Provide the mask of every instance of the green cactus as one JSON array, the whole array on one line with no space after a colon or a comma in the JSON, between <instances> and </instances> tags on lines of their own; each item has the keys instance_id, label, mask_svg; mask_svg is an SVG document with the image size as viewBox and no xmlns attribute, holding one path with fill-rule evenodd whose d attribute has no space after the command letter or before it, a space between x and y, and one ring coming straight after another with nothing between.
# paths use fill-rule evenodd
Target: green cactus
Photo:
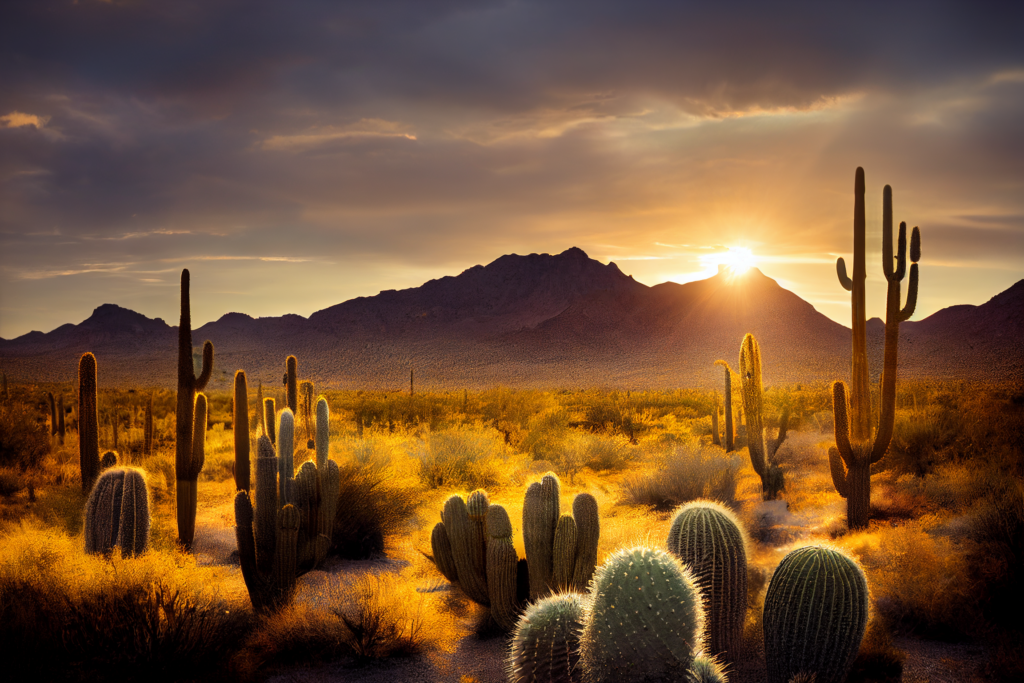
<instances>
[{"instance_id":1,"label":"green cactus","mask_svg":"<svg viewBox=\"0 0 1024 683\"><path fill-rule=\"evenodd\" d=\"M727 683L727 676L725 672L725 667L715 658L702 655L695 656L688 673L688 683Z\"/></svg>"},{"instance_id":2,"label":"green cactus","mask_svg":"<svg viewBox=\"0 0 1024 683\"><path fill-rule=\"evenodd\" d=\"M243 370L237 370L234 378L233 419L234 459L233 474L237 490L249 491L251 486L249 416L246 375Z\"/></svg>"},{"instance_id":3,"label":"green cactus","mask_svg":"<svg viewBox=\"0 0 1024 683\"><path fill-rule=\"evenodd\" d=\"M560 486L557 477L552 473L544 476L541 482L535 482L528 487L523 505L523 533L530 578L530 599L535 600L548 594L555 589L553 577L553 550L555 530L559 517L559 498Z\"/></svg>"},{"instance_id":4,"label":"green cactus","mask_svg":"<svg viewBox=\"0 0 1024 683\"><path fill-rule=\"evenodd\" d=\"M193 452L195 426L199 423L205 436L206 421L198 422L195 418L195 411L198 404L197 394L204 389L212 373L213 368L214 348L210 341L204 343L200 376L196 378L193 360L189 292L190 278L188 269L183 269L181 276L180 320L178 334L178 371L176 425L176 457L175 462L178 542L186 551L190 550L194 539L198 476L203 464L202 459Z\"/></svg>"},{"instance_id":5,"label":"green cactus","mask_svg":"<svg viewBox=\"0 0 1024 683\"><path fill-rule=\"evenodd\" d=\"M286 359L286 372L284 378L286 387L287 407L291 410L293 414L298 414L297 368L297 358L293 355L289 355Z\"/></svg>"},{"instance_id":6,"label":"green cactus","mask_svg":"<svg viewBox=\"0 0 1024 683\"><path fill-rule=\"evenodd\" d=\"M868 620L869 601L867 584L863 573L856 561L833 549L815 546L800 548L789 553L778 566L771 580L765 597L763 623L768 683L785 683L798 673L814 673L817 683L843 683L859 648Z\"/></svg>"},{"instance_id":7,"label":"green cactus","mask_svg":"<svg viewBox=\"0 0 1024 683\"><path fill-rule=\"evenodd\" d=\"M664 551L639 547L617 551L595 573L592 590L592 604L580 636L580 667L585 683L631 683L684 680L701 646L703 617L700 592L691 574L676 557Z\"/></svg>"},{"instance_id":8,"label":"green cactus","mask_svg":"<svg viewBox=\"0 0 1024 683\"><path fill-rule=\"evenodd\" d=\"M531 605L516 625L507 669L510 681L517 683L580 683L581 673L578 667L580 633L583 627L588 598L575 593L562 593L543 599Z\"/></svg>"},{"instance_id":9,"label":"green cactus","mask_svg":"<svg viewBox=\"0 0 1024 683\"><path fill-rule=\"evenodd\" d=\"M265 429L265 434L270 440L272 445L276 445L276 434L275 430L276 414L275 402L273 398L264 398L262 405L262 413Z\"/></svg>"},{"instance_id":10,"label":"green cactus","mask_svg":"<svg viewBox=\"0 0 1024 683\"><path fill-rule=\"evenodd\" d=\"M153 395L150 394L145 410L144 427L144 453L148 456L152 455L154 436L153 409Z\"/></svg>"},{"instance_id":11,"label":"green cactus","mask_svg":"<svg viewBox=\"0 0 1024 683\"><path fill-rule=\"evenodd\" d=\"M725 435L724 439L726 452L731 452L736 449L734 440L735 432L733 425L732 392L732 385L734 373L726 361L722 360L717 360L714 365L721 365L724 369L724 393Z\"/></svg>"},{"instance_id":12,"label":"green cactus","mask_svg":"<svg viewBox=\"0 0 1024 683\"><path fill-rule=\"evenodd\" d=\"M299 551L298 566L301 574L323 563L331 546L340 493L340 471L337 463L329 459L329 438L330 416L327 400L321 396L316 405L315 463L307 462L303 464L296 479L296 490L293 501L300 511L302 523L298 541Z\"/></svg>"},{"instance_id":13,"label":"green cactus","mask_svg":"<svg viewBox=\"0 0 1024 683\"><path fill-rule=\"evenodd\" d=\"M468 504L458 495L451 496L445 503L441 521L432 530L431 542L434 564L448 580L459 585L468 597L479 604L490 607L495 622L506 631L514 628L520 607L518 588L521 581L531 595L545 596L557 588L584 591L594 571L600 528L596 499L590 494L581 493L574 499L572 516L566 515L554 523L549 542L527 544L527 561L519 560L512 542L512 527L504 507L489 504L486 492L479 490L470 495ZM528 538L525 520L540 518L539 508L551 509L557 506L559 487L557 478L550 473L528 489L524 510L524 539ZM538 578L532 570L533 565L545 562L551 567L545 576ZM524 570L530 577L519 576Z\"/></svg>"},{"instance_id":14,"label":"green cactus","mask_svg":"<svg viewBox=\"0 0 1024 683\"><path fill-rule=\"evenodd\" d=\"M272 613L289 603L294 593L298 571L297 563L300 514L295 506L278 500L278 458L268 437L262 435L257 442L256 475L256 507L254 512L249 491L237 490L235 502L236 536L242 573L254 610L260 614Z\"/></svg>"},{"instance_id":15,"label":"green cactus","mask_svg":"<svg viewBox=\"0 0 1024 683\"><path fill-rule=\"evenodd\" d=\"M100 470L100 460L98 440L97 375L97 365L96 358L90 351L80 357L79 370L79 437L80 463L83 491L88 494L92 489Z\"/></svg>"},{"instance_id":16,"label":"green cactus","mask_svg":"<svg viewBox=\"0 0 1024 683\"><path fill-rule=\"evenodd\" d=\"M913 228L910 247L910 275L906 305L901 308L901 283L907 272L906 223L900 223L896 255L894 255L892 239L893 227L892 190L887 184L883 190L882 262L887 288L883 371L880 378L880 396L877 427L872 441L870 399L866 350L863 295L864 211L863 205L864 183L863 169L858 168L856 177L854 278L846 278L846 269L842 257L836 262L839 278L845 288L853 292L853 391L849 398L842 382L833 383L833 402L836 446L829 450L830 468L836 489L847 501L847 517L849 529L867 528L870 497L870 468L884 457L892 437L895 418L895 410L899 324L912 316L916 306L919 277L918 263L921 253L919 228ZM852 400L852 411L847 407Z\"/></svg>"},{"instance_id":17,"label":"green cactus","mask_svg":"<svg viewBox=\"0 0 1024 683\"><path fill-rule=\"evenodd\" d=\"M52 392L47 392L47 399L50 411L50 423L51 437L56 435L58 430L57 419L57 414L56 403Z\"/></svg>"},{"instance_id":18,"label":"green cactus","mask_svg":"<svg viewBox=\"0 0 1024 683\"><path fill-rule=\"evenodd\" d=\"M680 508L673 518L668 538L668 550L682 561L694 575L702 593L708 622L705 629L707 637L707 652L716 655L722 655L730 661L736 661L741 643L747 603L747 580L746 537L738 520L731 510L717 503L700 500L688 503Z\"/></svg>"},{"instance_id":19,"label":"green cactus","mask_svg":"<svg viewBox=\"0 0 1024 683\"><path fill-rule=\"evenodd\" d=\"M784 480L782 471L777 462L778 449L786 438L789 414L788 406L782 412L777 438L773 439L766 439L763 417L763 392L761 362L761 356L758 343L752 334L747 333L742 341L739 361L740 367L740 375L743 389L743 401L747 422L747 445L753 467L761 480L763 500L776 500L780 491L784 489Z\"/></svg>"},{"instance_id":20,"label":"green cactus","mask_svg":"<svg viewBox=\"0 0 1024 683\"><path fill-rule=\"evenodd\" d=\"M84 526L85 536L85 549L87 553L109 553L115 547L119 548L123 556L135 556L145 552L148 546L150 527L150 518L148 489L143 471L135 468L113 468L105 471L97 480L90 494L86 505Z\"/></svg>"}]
</instances>

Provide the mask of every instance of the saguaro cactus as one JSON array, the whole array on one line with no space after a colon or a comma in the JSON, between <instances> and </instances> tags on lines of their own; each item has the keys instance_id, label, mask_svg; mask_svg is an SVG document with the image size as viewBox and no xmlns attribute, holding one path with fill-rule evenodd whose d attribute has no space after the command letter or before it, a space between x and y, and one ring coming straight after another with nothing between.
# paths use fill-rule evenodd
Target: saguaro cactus
<instances>
[{"instance_id":1,"label":"saguaro cactus","mask_svg":"<svg viewBox=\"0 0 1024 683\"><path fill-rule=\"evenodd\" d=\"M299 414L298 403L297 378L297 358L293 355L289 355L286 359L286 372L284 377L286 386L287 406L294 414Z\"/></svg>"},{"instance_id":2,"label":"saguaro cactus","mask_svg":"<svg viewBox=\"0 0 1024 683\"><path fill-rule=\"evenodd\" d=\"M913 228L910 247L910 274L906 305L901 308L901 283L907 272L906 223L900 223L897 250L894 257L892 238L893 227L892 192L888 184L883 190L882 262L887 288L884 354L877 427L872 441L870 426L870 408L867 391L860 390L858 372L867 373L867 361L856 335L857 325L857 265L855 256L854 279L845 278L845 267L840 259L838 265L840 280L854 290L855 314L854 358L854 401L860 405L852 411L855 423L851 435L850 418L846 388L842 381L833 383L833 403L836 446L829 450L830 468L836 489L847 501L848 526L852 529L867 527L870 498L870 467L883 458L891 441L895 418L897 363L899 324L912 316L916 306L919 279L918 264L921 255L920 232L917 226ZM862 203L863 187L863 170L858 168L858 201ZM856 358L863 352L863 359Z\"/></svg>"},{"instance_id":3,"label":"saguaro cactus","mask_svg":"<svg viewBox=\"0 0 1024 683\"><path fill-rule=\"evenodd\" d=\"M761 480L763 500L775 500L784 486L783 474L777 462L777 452L786 437L789 413L788 408L783 409L777 439L767 439L763 422L763 391L760 350L756 340L749 332L743 339L739 358L740 374L743 390L743 401L747 422L747 444L753 467Z\"/></svg>"},{"instance_id":4,"label":"saguaro cactus","mask_svg":"<svg viewBox=\"0 0 1024 683\"><path fill-rule=\"evenodd\" d=\"M785 683L798 674L814 674L816 683L843 683L857 653L867 624L869 604L867 584L863 572L854 560L835 550L821 547L804 547L793 551L784 558L773 575L765 597L763 624L768 683Z\"/></svg>"},{"instance_id":5,"label":"saguaro cactus","mask_svg":"<svg viewBox=\"0 0 1024 683\"><path fill-rule=\"evenodd\" d=\"M734 440L733 414L732 405L732 379L734 374L726 361L722 360L717 360L714 365L721 365L724 369L724 404L725 426L725 435L724 439L726 452L730 452L735 449Z\"/></svg>"},{"instance_id":6,"label":"saguaro cactus","mask_svg":"<svg viewBox=\"0 0 1024 683\"><path fill-rule=\"evenodd\" d=\"M674 517L668 538L668 550L682 561L693 573L702 593L708 621L706 627L708 652L735 661L741 643L747 603L747 578L746 539L738 519L728 508L716 503L701 500L691 502L681 507Z\"/></svg>"},{"instance_id":7,"label":"saguaro cactus","mask_svg":"<svg viewBox=\"0 0 1024 683\"><path fill-rule=\"evenodd\" d=\"M235 375L234 382L233 411L233 429L235 458L233 472L237 490L250 491L250 447L249 420L246 376L243 370L238 370Z\"/></svg>"},{"instance_id":8,"label":"saguaro cactus","mask_svg":"<svg viewBox=\"0 0 1024 683\"><path fill-rule=\"evenodd\" d=\"M260 615L275 611L289 602L294 592L297 575L297 547L300 523L300 515L297 508L290 504L279 505L277 480L278 464L273 445L266 436L261 436L257 443L256 476L256 507L254 512L249 492L245 490L237 491L235 501L236 537L242 574L254 608Z\"/></svg>"},{"instance_id":9,"label":"saguaro cactus","mask_svg":"<svg viewBox=\"0 0 1024 683\"><path fill-rule=\"evenodd\" d=\"M178 373L176 423L176 457L175 461L178 541L186 551L190 551L194 538L198 475L202 467L202 462L193 452L195 420L195 410L197 403L197 393L204 389L211 375L213 367L214 349L210 341L204 343L201 373L196 377L193 363L189 289L190 278L188 269L183 269L181 277L181 291L180 318L178 334ZM205 435L206 424L205 414L201 429Z\"/></svg>"},{"instance_id":10,"label":"saguaro cactus","mask_svg":"<svg viewBox=\"0 0 1024 683\"><path fill-rule=\"evenodd\" d=\"M714 408L712 414L712 443L721 447L722 443L720 434L719 411L719 400L716 392L715 397Z\"/></svg>"},{"instance_id":11,"label":"saguaro cactus","mask_svg":"<svg viewBox=\"0 0 1024 683\"><path fill-rule=\"evenodd\" d=\"M276 434L275 427L276 413L275 402L273 398L264 398L262 406L262 411L265 428L265 433L268 437L272 445L276 445Z\"/></svg>"},{"instance_id":12,"label":"saguaro cactus","mask_svg":"<svg viewBox=\"0 0 1024 683\"><path fill-rule=\"evenodd\" d=\"M91 491L100 471L100 460L98 438L97 375L97 365L96 358L90 351L81 356L79 367L79 437L80 463L83 492Z\"/></svg>"},{"instance_id":13,"label":"saguaro cactus","mask_svg":"<svg viewBox=\"0 0 1024 683\"><path fill-rule=\"evenodd\" d=\"M299 383L299 396L301 407L301 416L307 442L307 449L313 449L315 445L313 427L313 402L314 386L312 381L305 380Z\"/></svg>"},{"instance_id":14,"label":"saguaro cactus","mask_svg":"<svg viewBox=\"0 0 1024 683\"><path fill-rule=\"evenodd\" d=\"M133 556L143 553L148 546L150 527L148 491L143 471L133 468L113 468L107 470L99 477L88 498L85 515L85 550L89 553L108 553L118 546L123 556Z\"/></svg>"},{"instance_id":15,"label":"saguaro cactus","mask_svg":"<svg viewBox=\"0 0 1024 683\"><path fill-rule=\"evenodd\" d=\"M301 466L295 480L293 501L300 511L302 523L298 544L299 555L298 562L300 572L305 572L321 564L325 558L331 545L334 526L340 495L340 471L337 464L328 458L330 414L327 399L321 396L316 403L316 416L315 463L307 462Z\"/></svg>"},{"instance_id":16,"label":"saguaro cactus","mask_svg":"<svg viewBox=\"0 0 1024 683\"><path fill-rule=\"evenodd\" d=\"M837 260L837 272L840 283L846 290L851 292L852 318L852 368L853 436L856 441L869 439L871 427L870 390L866 345L866 305L865 301L866 261L865 237L866 233L865 188L864 169L858 166L855 176L854 232L852 280L848 275L845 261L841 256Z\"/></svg>"}]
</instances>

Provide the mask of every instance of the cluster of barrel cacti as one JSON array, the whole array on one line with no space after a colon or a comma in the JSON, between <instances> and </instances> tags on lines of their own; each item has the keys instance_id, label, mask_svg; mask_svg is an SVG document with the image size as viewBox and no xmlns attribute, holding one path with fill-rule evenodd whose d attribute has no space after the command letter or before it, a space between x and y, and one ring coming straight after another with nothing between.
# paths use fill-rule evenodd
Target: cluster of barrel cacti
<instances>
[{"instance_id":1,"label":"cluster of barrel cacti","mask_svg":"<svg viewBox=\"0 0 1024 683\"><path fill-rule=\"evenodd\" d=\"M336 463L328 459L329 410L326 399L322 397L317 402L317 427L316 462L305 462L296 477L294 467L294 415L289 408L281 412L276 448L267 435L259 436L257 443L255 506L250 495L248 439L236 438L235 476L238 489L235 499L236 536L242 572L254 608L261 613L272 612L288 602L294 591L297 577L323 561L329 549L340 489L340 472ZM237 397L245 391L245 375L239 370L235 378L236 412L247 409Z\"/></svg>"},{"instance_id":2,"label":"cluster of barrel cacti","mask_svg":"<svg viewBox=\"0 0 1024 683\"><path fill-rule=\"evenodd\" d=\"M641 547L614 552L595 574L588 594L576 592L559 593L532 603L518 621L507 665L509 680L515 683L589 683L658 681L725 682L724 662L737 659L746 609L746 536L732 512L713 502L696 501L681 508L674 517L668 539L670 552ZM800 674L828 683L840 683L846 677L864 634L868 615L868 591L863 572L855 561L836 549L804 546L786 556L773 575L765 598L763 628L769 683L787 683Z\"/></svg>"},{"instance_id":3,"label":"cluster of barrel cacti","mask_svg":"<svg viewBox=\"0 0 1024 683\"><path fill-rule=\"evenodd\" d=\"M845 384L839 380L833 384L833 405L836 446L829 450L830 469L837 492L847 500L847 518L849 528L864 528L868 522L871 467L883 458L891 441L895 419L897 357L900 323L909 319L915 310L918 291L918 262L921 256L920 231L916 226L911 234L909 280L906 306L901 307L901 283L907 272L907 252L906 223L900 223L896 254L893 253L893 215L891 186L886 185L883 190L882 265L887 287L884 351L878 424L872 440L870 392L866 343L865 300L866 260L865 237L865 182L863 168L858 168L855 175L854 252L853 278L849 277L842 257L837 260L837 271L841 285L852 294L852 390L848 397Z\"/></svg>"},{"instance_id":4,"label":"cluster of barrel cacti","mask_svg":"<svg viewBox=\"0 0 1024 683\"><path fill-rule=\"evenodd\" d=\"M513 545L511 520L503 506L490 504L486 491L474 491L466 501L456 494L447 500L442 511L442 520L433 529L431 541L434 562L443 575L451 582L458 585L471 600L489 607L495 622L503 629L510 630L514 627L523 602L527 599L535 600L556 591L584 590L595 570L600 529L596 499L589 493L578 494L573 501L573 514L560 515L560 485L556 476L550 473L528 487L523 506L523 529L526 558L520 561ZM521 595L518 586L525 586Z\"/></svg>"}]
</instances>

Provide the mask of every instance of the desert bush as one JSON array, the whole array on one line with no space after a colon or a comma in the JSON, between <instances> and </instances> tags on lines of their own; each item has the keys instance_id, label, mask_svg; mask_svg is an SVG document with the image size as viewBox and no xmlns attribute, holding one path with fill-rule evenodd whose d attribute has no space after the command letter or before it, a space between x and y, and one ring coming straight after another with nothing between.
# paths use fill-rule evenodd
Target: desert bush
<instances>
[{"instance_id":1,"label":"desert bush","mask_svg":"<svg viewBox=\"0 0 1024 683\"><path fill-rule=\"evenodd\" d=\"M25 524L0 540L0 638L8 651L19 653L9 661L5 674L67 680L174 680L218 677L228 657L252 626L252 615L241 597L224 591L226 568L199 568L180 555L151 553L131 560L84 555L76 538Z\"/></svg>"},{"instance_id":2,"label":"desert bush","mask_svg":"<svg viewBox=\"0 0 1024 683\"><path fill-rule=\"evenodd\" d=\"M471 489L493 487L507 483L510 454L501 434L495 430L474 426L429 433L424 447L419 453L421 478L428 488L462 488Z\"/></svg>"},{"instance_id":3,"label":"desert bush","mask_svg":"<svg viewBox=\"0 0 1024 683\"><path fill-rule=\"evenodd\" d=\"M645 472L631 475L624 480L621 490L623 500L629 504L650 506L658 510L667 510L691 500L705 498L718 501L731 506L736 506L737 475L742 464L740 457L734 454L727 454L720 447L704 446L694 440L677 448L661 462L655 462L653 468Z\"/></svg>"},{"instance_id":4,"label":"desert bush","mask_svg":"<svg viewBox=\"0 0 1024 683\"><path fill-rule=\"evenodd\" d=\"M22 470L37 467L50 449L50 432L45 422L41 420L41 416L22 403L13 402L0 407L0 466L16 467Z\"/></svg>"},{"instance_id":5,"label":"desert bush","mask_svg":"<svg viewBox=\"0 0 1024 683\"><path fill-rule=\"evenodd\" d=\"M422 491L418 481L402 476L392 465L377 459L344 461L340 466L341 489L338 508L333 529L331 553L347 559L364 559L383 552L388 539L402 531L409 523L421 499Z\"/></svg>"}]
</instances>

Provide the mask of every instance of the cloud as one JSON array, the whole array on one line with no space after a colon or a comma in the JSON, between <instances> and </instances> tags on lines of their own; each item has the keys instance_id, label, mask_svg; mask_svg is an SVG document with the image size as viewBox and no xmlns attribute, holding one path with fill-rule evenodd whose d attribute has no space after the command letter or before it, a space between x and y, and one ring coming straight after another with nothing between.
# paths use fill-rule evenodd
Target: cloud
<instances>
[{"instance_id":1,"label":"cloud","mask_svg":"<svg viewBox=\"0 0 1024 683\"><path fill-rule=\"evenodd\" d=\"M43 128L49 120L49 117L40 117L36 115L23 113L18 111L13 111L0 117L0 127L9 128L16 128L26 126L31 126L37 129Z\"/></svg>"}]
</instances>

